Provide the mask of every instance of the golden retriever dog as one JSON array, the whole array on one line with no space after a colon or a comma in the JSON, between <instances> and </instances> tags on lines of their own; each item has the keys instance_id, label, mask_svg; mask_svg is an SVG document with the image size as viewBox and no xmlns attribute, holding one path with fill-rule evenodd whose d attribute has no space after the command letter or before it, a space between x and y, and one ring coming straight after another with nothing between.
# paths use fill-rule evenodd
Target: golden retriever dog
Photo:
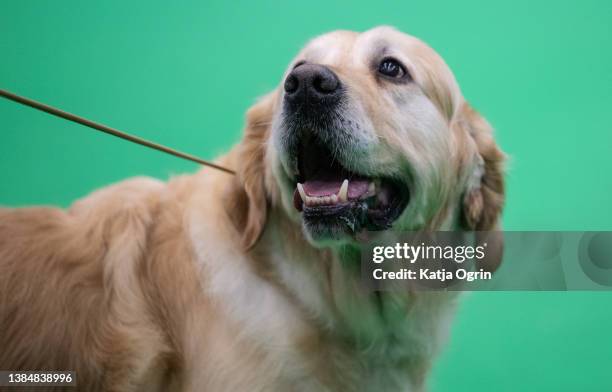
<instances>
[{"instance_id":1,"label":"golden retriever dog","mask_svg":"<svg viewBox=\"0 0 612 392\"><path fill-rule=\"evenodd\" d=\"M218 162L237 171L235 176L209 169L163 182L139 177L97 191L64 210L48 208L0 209L0 370L74 370L80 391L422 391L434 358L445 340L458 296L448 292L367 292L360 283L358 247L366 233L394 230L496 230L504 198L503 155L494 140L489 124L467 104L447 64L425 43L387 26L363 32L337 31L313 39L290 64L278 88L258 101L248 112L243 140Z\"/></svg>"}]
</instances>

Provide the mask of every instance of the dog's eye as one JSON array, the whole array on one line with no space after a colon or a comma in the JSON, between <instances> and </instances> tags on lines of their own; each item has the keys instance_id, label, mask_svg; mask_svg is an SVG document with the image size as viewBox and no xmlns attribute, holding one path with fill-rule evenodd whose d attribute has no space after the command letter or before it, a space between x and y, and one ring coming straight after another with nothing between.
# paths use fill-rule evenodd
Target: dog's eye
<instances>
[{"instance_id":1,"label":"dog's eye","mask_svg":"<svg viewBox=\"0 0 612 392\"><path fill-rule=\"evenodd\" d=\"M397 79L401 79L405 77L407 73L403 65L396 60L392 58L387 58L382 60L378 68L378 72L383 75L390 78Z\"/></svg>"}]
</instances>

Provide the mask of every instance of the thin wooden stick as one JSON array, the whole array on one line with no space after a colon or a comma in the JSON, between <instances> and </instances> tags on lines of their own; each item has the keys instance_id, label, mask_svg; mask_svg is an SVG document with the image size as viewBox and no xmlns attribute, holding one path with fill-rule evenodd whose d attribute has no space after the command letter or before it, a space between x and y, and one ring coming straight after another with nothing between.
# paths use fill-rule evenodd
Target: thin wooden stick
<instances>
[{"instance_id":1,"label":"thin wooden stick","mask_svg":"<svg viewBox=\"0 0 612 392\"><path fill-rule=\"evenodd\" d=\"M195 162L231 174L235 174L235 171L186 153L181 152L170 148L144 139L118 130L92 121L47 105L15 94L5 90L0 89L0 96L13 101L33 108L47 113L85 126L120 138L138 144L181 158Z\"/></svg>"}]
</instances>

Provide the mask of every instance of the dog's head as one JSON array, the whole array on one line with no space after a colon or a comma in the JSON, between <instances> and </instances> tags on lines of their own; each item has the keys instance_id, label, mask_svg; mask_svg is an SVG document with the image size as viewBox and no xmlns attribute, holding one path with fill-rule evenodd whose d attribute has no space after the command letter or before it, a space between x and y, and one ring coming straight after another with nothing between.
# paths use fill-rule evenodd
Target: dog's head
<instances>
[{"instance_id":1,"label":"dog's head","mask_svg":"<svg viewBox=\"0 0 612 392\"><path fill-rule=\"evenodd\" d=\"M379 27L360 34L346 31L333 32L312 40L290 64L279 88L258 102L249 112L238 165L238 175L232 198L243 201L230 203L246 247L253 246L264 227L268 208L281 208L292 219L300 223L309 241L317 246L359 241L361 233L392 228L405 230L450 229L488 230L494 228L501 211L504 196L502 170L503 155L494 142L489 125L464 100L452 73L443 60L429 47L419 40L388 27Z\"/></svg>"}]
</instances>

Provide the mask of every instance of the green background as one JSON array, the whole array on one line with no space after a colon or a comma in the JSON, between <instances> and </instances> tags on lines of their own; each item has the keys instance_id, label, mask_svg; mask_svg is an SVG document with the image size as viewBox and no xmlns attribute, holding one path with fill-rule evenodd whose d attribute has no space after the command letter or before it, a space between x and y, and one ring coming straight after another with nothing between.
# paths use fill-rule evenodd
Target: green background
<instances>
[{"instance_id":1,"label":"green background","mask_svg":"<svg viewBox=\"0 0 612 392\"><path fill-rule=\"evenodd\" d=\"M612 132L609 115L612 104L612 1L540 2L520 0L509 2L476 1L344 2L321 1L295 2L192 2L171 6L169 1L98 1L2 1L0 5L0 87L200 156L212 158L226 150L239 139L245 110L260 96L276 86L288 62L309 38L332 29L364 30L380 24L389 24L424 39L444 57L455 73L467 99L494 124L500 144L510 156L505 230L611 230ZM599 391L612 390L612 295L608 293L506 293L474 293L467 296L453 328L452 340L437 363L430 382L432 391ZM137 174L161 178L198 169L194 164L151 151L6 101L0 101L0 203L12 206L39 204L67 205L96 188Z\"/></svg>"}]
</instances>

